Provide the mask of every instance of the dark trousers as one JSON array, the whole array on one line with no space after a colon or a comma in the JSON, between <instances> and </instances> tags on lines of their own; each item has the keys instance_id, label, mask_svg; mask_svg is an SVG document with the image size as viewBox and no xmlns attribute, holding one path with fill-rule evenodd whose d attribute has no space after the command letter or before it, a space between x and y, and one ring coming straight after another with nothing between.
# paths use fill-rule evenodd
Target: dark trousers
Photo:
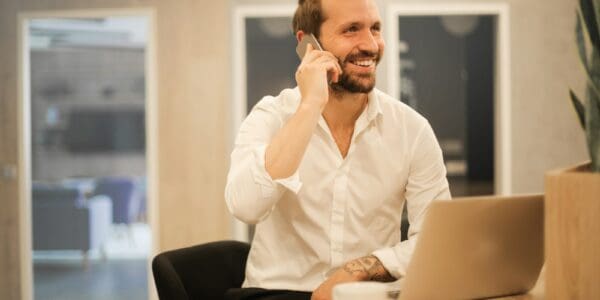
<instances>
[{"instance_id":1,"label":"dark trousers","mask_svg":"<svg viewBox=\"0 0 600 300\"><path fill-rule=\"evenodd\" d=\"M258 300L276 300L280 299L301 300L310 300L311 292L306 292L279 290L269 290L257 288L240 288L244 280L246 261L250 247L248 244L234 241L220 241L164 252L156 256L153 260L152 268L158 293L161 300L202 300L206 299L215 300Z\"/></svg>"},{"instance_id":2,"label":"dark trousers","mask_svg":"<svg viewBox=\"0 0 600 300\"><path fill-rule=\"evenodd\" d=\"M225 294L225 300L310 300L312 292L291 291L287 290L270 290L258 288L233 288L228 290Z\"/></svg>"}]
</instances>

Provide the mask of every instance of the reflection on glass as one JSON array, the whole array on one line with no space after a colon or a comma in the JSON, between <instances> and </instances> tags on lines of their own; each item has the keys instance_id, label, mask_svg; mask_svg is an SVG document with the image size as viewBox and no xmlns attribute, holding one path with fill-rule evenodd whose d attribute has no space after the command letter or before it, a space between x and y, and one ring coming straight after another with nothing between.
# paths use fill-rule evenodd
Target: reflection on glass
<instances>
[{"instance_id":1,"label":"reflection on glass","mask_svg":"<svg viewBox=\"0 0 600 300\"><path fill-rule=\"evenodd\" d=\"M495 17L486 15L456 15L454 16L399 16L400 61L401 69L400 84L401 100L412 106L428 119L435 131L443 151L453 196L484 194L493 194L494 170L494 55Z\"/></svg>"},{"instance_id":2,"label":"reflection on glass","mask_svg":"<svg viewBox=\"0 0 600 300\"><path fill-rule=\"evenodd\" d=\"M267 95L277 95L282 89L295 87L295 80L294 75L299 62L295 49L297 43L291 27L291 17L248 17L245 22L246 27L247 95L247 108L249 112L256 103L263 97Z\"/></svg>"}]
</instances>

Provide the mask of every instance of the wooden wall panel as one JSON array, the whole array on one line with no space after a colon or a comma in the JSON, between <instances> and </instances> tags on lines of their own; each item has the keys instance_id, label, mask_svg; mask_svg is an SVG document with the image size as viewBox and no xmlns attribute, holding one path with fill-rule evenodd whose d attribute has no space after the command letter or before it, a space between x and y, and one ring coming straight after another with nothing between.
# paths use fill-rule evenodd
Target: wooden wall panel
<instances>
[{"instance_id":1,"label":"wooden wall panel","mask_svg":"<svg viewBox=\"0 0 600 300\"><path fill-rule=\"evenodd\" d=\"M16 166L18 159L17 138L17 101L16 80L15 76L17 55L16 46L16 31L17 15L8 13L16 11L17 1L0 1L0 169L8 165ZM21 272L19 262L19 232L18 183L17 179L4 178L0 173L0 223L0 270L4 270L0 274L0 299L20 299L20 282Z\"/></svg>"},{"instance_id":2,"label":"wooden wall panel","mask_svg":"<svg viewBox=\"0 0 600 300\"><path fill-rule=\"evenodd\" d=\"M152 228L160 233L159 249L166 250L230 237L230 219L223 200L223 192L228 162L226 113L229 106L229 36L229 1L209 1L187 0L183 1L89 0L38 1L34 0L7 0L0 3L0 163L18 164L17 99L16 79L17 61L17 13L27 11L109 9L148 7L156 9L157 27L158 154L159 228ZM17 195L19 181L0 180L0 242L0 299L16 299L29 296L20 294L20 245L18 220L19 210Z\"/></svg>"},{"instance_id":3,"label":"wooden wall panel","mask_svg":"<svg viewBox=\"0 0 600 300\"><path fill-rule=\"evenodd\" d=\"M227 1L159 1L157 5L158 18L159 74L160 154L160 191L161 249L168 249L210 240L222 239L229 235L229 220L223 200L224 181L227 165L225 112L229 102L229 50L228 46L229 14Z\"/></svg>"},{"instance_id":4,"label":"wooden wall panel","mask_svg":"<svg viewBox=\"0 0 600 300\"><path fill-rule=\"evenodd\" d=\"M543 192L544 180L544 173L548 170L571 165L586 160L587 155L584 137L569 99L568 91L569 87L579 90L584 86L584 73L578 60L574 36L576 0L527 1L513 0L511 4L512 108L512 193L534 193Z\"/></svg>"}]
</instances>

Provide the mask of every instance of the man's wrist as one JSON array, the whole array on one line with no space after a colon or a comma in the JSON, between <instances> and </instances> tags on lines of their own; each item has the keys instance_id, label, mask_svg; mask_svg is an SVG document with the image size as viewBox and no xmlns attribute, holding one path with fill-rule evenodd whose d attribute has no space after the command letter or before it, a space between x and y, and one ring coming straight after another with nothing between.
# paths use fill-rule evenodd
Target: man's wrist
<instances>
[{"instance_id":1,"label":"man's wrist","mask_svg":"<svg viewBox=\"0 0 600 300\"><path fill-rule=\"evenodd\" d=\"M364 281L371 280L376 281L387 282L395 280L383 266L379 259L373 255L370 255L350 261L344 265L343 269L357 280Z\"/></svg>"},{"instance_id":2,"label":"man's wrist","mask_svg":"<svg viewBox=\"0 0 600 300\"><path fill-rule=\"evenodd\" d=\"M307 96L307 97L302 99L299 106L297 111L300 112L300 111L305 112L316 113L320 115L324 107L325 103L321 103L324 101L316 99L315 97Z\"/></svg>"}]
</instances>

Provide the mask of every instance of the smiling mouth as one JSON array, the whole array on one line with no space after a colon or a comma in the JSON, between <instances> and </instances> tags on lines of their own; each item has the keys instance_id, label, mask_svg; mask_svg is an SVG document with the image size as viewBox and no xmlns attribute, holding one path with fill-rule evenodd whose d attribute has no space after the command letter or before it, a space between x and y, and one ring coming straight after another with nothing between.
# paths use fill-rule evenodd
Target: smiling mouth
<instances>
[{"instance_id":1,"label":"smiling mouth","mask_svg":"<svg viewBox=\"0 0 600 300\"><path fill-rule=\"evenodd\" d=\"M374 65L375 65L375 60L371 59L367 59L363 60L358 60L350 61L350 63L351 63L358 66L365 67L370 67Z\"/></svg>"}]
</instances>

